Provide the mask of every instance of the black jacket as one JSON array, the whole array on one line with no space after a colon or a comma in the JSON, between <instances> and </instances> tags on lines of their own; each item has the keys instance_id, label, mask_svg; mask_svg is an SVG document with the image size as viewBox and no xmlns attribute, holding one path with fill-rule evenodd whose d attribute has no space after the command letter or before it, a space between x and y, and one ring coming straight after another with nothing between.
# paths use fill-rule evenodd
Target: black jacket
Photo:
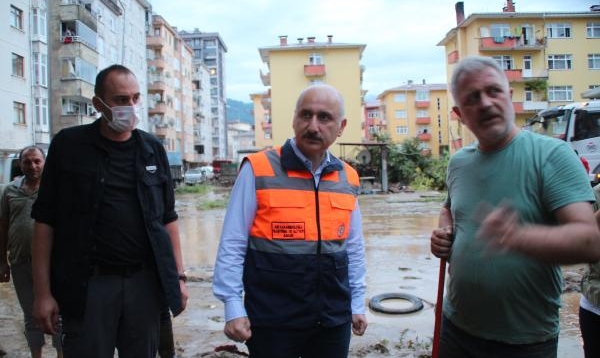
<instances>
[{"instance_id":1,"label":"black jacket","mask_svg":"<svg viewBox=\"0 0 600 358\"><path fill-rule=\"evenodd\" d=\"M91 124L73 127L62 130L54 137L50 145L43 173L37 201L33 205L31 217L50 226L55 230L51 258L51 290L60 307L61 314L72 317L81 317L85 309L87 286L90 269L90 251L93 244L93 231L104 189L105 161L107 153L103 146L98 120ZM164 148L158 139L152 135L137 129L132 132L138 146L136 152L137 194L160 279L167 302L175 316L183 310L177 270L170 238L164 225L178 219L174 207L174 192L167 158Z\"/></svg>"}]
</instances>

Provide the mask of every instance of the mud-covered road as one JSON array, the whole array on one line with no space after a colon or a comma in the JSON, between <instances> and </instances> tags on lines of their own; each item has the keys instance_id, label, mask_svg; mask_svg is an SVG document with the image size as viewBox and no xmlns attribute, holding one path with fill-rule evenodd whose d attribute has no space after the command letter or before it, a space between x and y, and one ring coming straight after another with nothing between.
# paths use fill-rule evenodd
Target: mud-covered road
<instances>
[{"instance_id":1,"label":"mud-covered road","mask_svg":"<svg viewBox=\"0 0 600 358\"><path fill-rule=\"evenodd\" d=\"M411 193L362 195L360 198L368 263L367 276L367 297L389 292L409 293L422 299L424 308L416 313L397 315L390 315L368 311L369 328L363 337L352 337L350 357L427 357L430 353L434 322L433 306L436 297L439 262L429 251L429 236L436 223L442 195L434 192L429 193ZM177 209L179 213L184 259L190 280L189 284L190 296L187 310L173 321L178 357L242 357L236 353L215 352L215 348L222 347L246 352L245 346L228 341L222 332L223 324L223 305L212 296L211 285L213 264L225 209L199 210L202 201L221 199L224 193L218 192L205 196L185 194L177 197ZM0 284L0 344L8 353L6 357L28 357L28 350L22 333L23 328L21 315L12 284ZM561 334L559 342L559 357L579 358L583 357L577 318L579 296L578 292L568 292L563 295L564 306L561 312ZM569 290L577 290L582 266L564 267ZM385 307L404 308L409 304L405 301L388 301ZM49 345L44 352L44 358L55 357Z\"/></svg>"}]
</instances>

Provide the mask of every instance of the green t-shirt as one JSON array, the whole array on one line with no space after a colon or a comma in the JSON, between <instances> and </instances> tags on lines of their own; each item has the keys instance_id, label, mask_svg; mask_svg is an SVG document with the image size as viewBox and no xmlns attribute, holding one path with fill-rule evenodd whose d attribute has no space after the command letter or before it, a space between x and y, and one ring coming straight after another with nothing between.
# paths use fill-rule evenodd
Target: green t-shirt
<instances>
[{"instance_id":1,"label":"green t-shirt","mask_svg":"<svg viewBox=\"0 0 600 358\"><path fill-rule=\"evenodd\" d=\"M0 218L8 221L8 242L7 246L9 264L13 264L31 260L31 244L33 233L34 220L30 216L31 212L31 208L37 197L37 190L30 194L24 192L21 187L23 176L10 183L6 186L0 197Z\"/></svg>"},{"instance_id":2,"label":"green t-shirt","mask_svg":"<svg viewBox=\"0 0 600 358\"><path fill-rule=\"evenodd\" d=\"M559 313L562 278L560 266L543 263L520 254L508 252L500 253L484 250L484 241L475 238L479 223L486 213L505 201L518 212L521 222L552 225L556 223L553 211L568 204L594 200L594 196L583 167L572 149L563 141L522 130L508 145L496 152L481 152L474 146L465 147L451 158L448 169L448 201L454 222L455 239L453 243L446 299L444 303L444 314L457 326L478 337L515 344L540 342L557 336L559 331Z\"/></svg>"}]
</instances>

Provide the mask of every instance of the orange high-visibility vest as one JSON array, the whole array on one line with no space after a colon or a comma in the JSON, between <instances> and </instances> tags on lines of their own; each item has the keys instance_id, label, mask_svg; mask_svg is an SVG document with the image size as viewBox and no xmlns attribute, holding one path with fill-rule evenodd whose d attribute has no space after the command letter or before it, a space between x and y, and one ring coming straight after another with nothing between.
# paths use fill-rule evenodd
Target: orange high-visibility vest
<instances>
[{"instance_id":1,"label":"orange high-visibility vest","mask_svg":"<svg viewBox=\"0 0 600 358\"><path fill-rule=\"evenodd\" d=\"M356 206L359 181L356 171L347 164L333 157L330 165L325 167L317 187L311 174L296 157L288 143L285 147L268 150L248 156L255 177L257 205L256 215L251 227L244 271L245 304L252 325L292 328L304 328L319 324L327 327L347 323L351 319L350 294L348 279L348 259L346 251L346 240L349 234L351 215Z\"/></svg>"}]
</instances>

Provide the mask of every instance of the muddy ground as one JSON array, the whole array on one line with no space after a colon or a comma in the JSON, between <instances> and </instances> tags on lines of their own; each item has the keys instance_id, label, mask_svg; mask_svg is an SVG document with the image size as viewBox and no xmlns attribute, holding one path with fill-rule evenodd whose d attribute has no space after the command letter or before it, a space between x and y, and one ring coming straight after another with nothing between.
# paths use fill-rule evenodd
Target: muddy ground
<instances>
[{"instance_id":1,"label":"muddy ground","mask_svg":"<svg viewBox=\"0 0 600 358\"><path fill-rule=\"evenodd\" d=\"M352 337L350 357L430 357L434 318L433 308L436 296L439 261L429 253L429 237L432 227L436 225L439 202L439 193L400 193L383 195L364 195L360 197L367 254L367 298L386 292L406 292L421 298L425 308L415 313L400 315L388 315L368 311L369 328L363 337ZM247 350L243 344L236 344L226 338L222 332L223 324L223 304L212 296L212 266L224 210L199 210L198 202L208 198L187 195L177 197L185 264L188 269L190 298L187 311L174 319L174 331L178 357L182 358L201 357L242 357ZM583 265L565 267L566 291L563 297L564 306L561 312L561 334L559 342L559 357L580 358L582 354L577 315L579 296L578 287ZM5 357L24 358L29 356L24 337L21 312L11 284L0 284L0 344L8 353ZM407 303L403 301L389 301L385 306L404 307ZM49 345L44 352L44 358L55 357ZM221 194L212 194L210 200L218 199Z\"/></svg>"}]
</instances>

